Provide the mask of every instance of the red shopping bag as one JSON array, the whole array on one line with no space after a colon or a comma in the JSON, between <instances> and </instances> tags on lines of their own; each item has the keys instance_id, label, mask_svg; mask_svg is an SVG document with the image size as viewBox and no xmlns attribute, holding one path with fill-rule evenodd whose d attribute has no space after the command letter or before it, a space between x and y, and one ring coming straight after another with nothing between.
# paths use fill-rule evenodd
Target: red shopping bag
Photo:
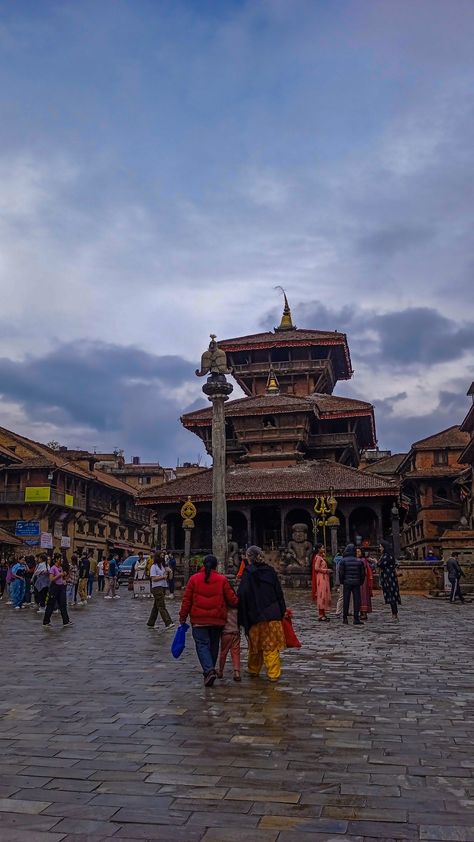
<instances>
[{"instance_id":1,"label":"red shopping bag","mask_svg":"<svg viewBox=\"0 0 474 842\"><path fill-rule=\"evenodd\" d=\"M294 630L292 623L292 612L289 610L287 610L282 621L286 644L287 648L301 648L301 644Z\"/></svg>"}]
</instances>

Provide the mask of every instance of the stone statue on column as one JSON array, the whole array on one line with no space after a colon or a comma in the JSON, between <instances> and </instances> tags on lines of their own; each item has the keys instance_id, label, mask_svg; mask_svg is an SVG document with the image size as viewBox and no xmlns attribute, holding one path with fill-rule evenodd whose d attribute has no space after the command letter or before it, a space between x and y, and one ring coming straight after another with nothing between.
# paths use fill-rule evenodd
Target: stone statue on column
<instances>
[{"instance_id":1,"label":"stone statue on column","mask_svg":"<svg viewBox=\"0 0 474 842\"><path fill-rule=\"evenodd\" d=\"M227 556L227 508L225 492L226 449L224 404L233 390L233 385L227 382L226 375L231 372L227 365L226 354L218 347L215 334L211 334L211 340L208 350L203 353L201 361L201 369L196 371L197 376L209 375L203 387L203 391L211 402L213 407L212 424L213 489L212 512L212 544L213 554L218 558L218 568L221 573L225 572L225 568Z\"/></svg>"}]
</instances>

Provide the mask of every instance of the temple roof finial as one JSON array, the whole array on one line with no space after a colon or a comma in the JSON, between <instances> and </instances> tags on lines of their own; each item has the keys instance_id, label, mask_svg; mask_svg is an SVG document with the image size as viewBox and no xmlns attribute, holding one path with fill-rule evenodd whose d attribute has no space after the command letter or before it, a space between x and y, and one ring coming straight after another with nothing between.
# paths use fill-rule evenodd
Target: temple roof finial
<instances>
[{"instance_id":1,"label":"temple roof finial","mask_svg":"<svg viewBox=\"0 0 474 842\"><path fill-rule=\"evenodd\" d=\"M266 387L266 392L265 390L266 395L276 395L280 394L280 389L277 377L272 367L270 367Z\"/></svg>"},{"instance_id":2,"label":"temple roof finial","mask_svg":"<svg viewBox=\"0 0 474 842\"><path fill-rule=\"evenodd\" d=\"M284 299L284 307L282 316L281 321L279 327L275 328L276 331L292 330L296 328L292 321L292 317L290 309L285 291L282 286L278 286L274 288L281 291L283 295Z\"/></svg>"}]
</instances>

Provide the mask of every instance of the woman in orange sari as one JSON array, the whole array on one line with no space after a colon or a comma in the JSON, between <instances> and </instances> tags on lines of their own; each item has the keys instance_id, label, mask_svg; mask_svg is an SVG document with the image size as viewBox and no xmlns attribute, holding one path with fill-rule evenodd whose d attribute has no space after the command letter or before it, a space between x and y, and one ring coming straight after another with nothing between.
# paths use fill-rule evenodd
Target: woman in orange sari
<instances>
[{"instance_id":1,"label":"woman in orange sari","mask_svg":"<svg viewBox=\"0 0 474 842\"><path fill-rule=\"evenodd\" d=\"M328 622L329 618L325 613L331 609L330 572L325 555L325 549L323 545L318 545L312 560L312 597L317 606L320 622Z\"/></svg>"}]
</instances>

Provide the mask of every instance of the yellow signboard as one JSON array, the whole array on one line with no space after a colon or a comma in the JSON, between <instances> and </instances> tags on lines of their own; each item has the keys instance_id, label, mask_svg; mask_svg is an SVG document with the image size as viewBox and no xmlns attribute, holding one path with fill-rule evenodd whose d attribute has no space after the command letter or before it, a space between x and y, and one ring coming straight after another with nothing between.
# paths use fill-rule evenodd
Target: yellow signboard
<instances>
[{"instance_id":1,"label":"yellow signboard","mask_svg":"<svg viewBox=\"0 0 474 842\"><path fill-rule=\"evenodd\" d=\"M65 505L69 507L73 507L74 505L74 499L73 495L67 494L65 494Z\"/></svg>"},{"instance_id":2,"label":"yellow signboard","mask_svg":"<svg viewBox=\"0 0 474 842\"><path fill-rule=\"evenodd\" d=\"M49 485L45 487L29 487L25 488L25 502L49 502L51 498L51 489Z\"/></svg>"}]
</instances>

